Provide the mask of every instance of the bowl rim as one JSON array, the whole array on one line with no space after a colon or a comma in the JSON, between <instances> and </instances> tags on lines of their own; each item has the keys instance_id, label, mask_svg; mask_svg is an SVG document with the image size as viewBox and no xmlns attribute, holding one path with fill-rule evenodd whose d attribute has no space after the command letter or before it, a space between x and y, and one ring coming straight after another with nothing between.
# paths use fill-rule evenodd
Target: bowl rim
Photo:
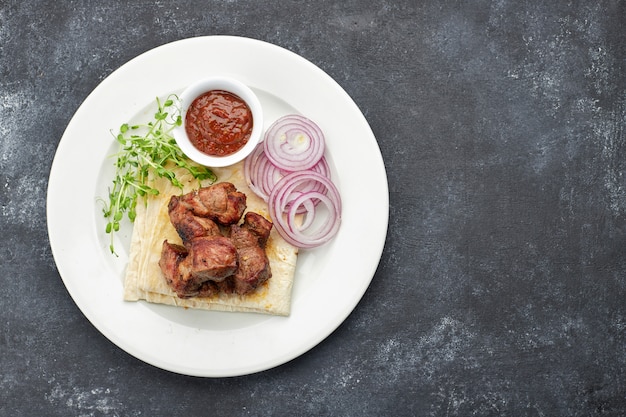
<instances>
[{"instance_id":1,"label":"bowl rim","mask_svg":"<svg viewBox=\"0 0 626 417\"><path fill-rule=\"evenodd\" d=\"M262 140L263 132L263 110L259 99L252 89L241 81L229 76L213 75L196 81L185 88L179 96L180 112L182 123L173 130L173 136L176 142L186 156L200 165L211 167L224 167L232 165L246 158ZM246 144L236 152L225 156L211 156L200 151L191 143L186 132L186 115L189 107L194 100L201 95L212 90L222 90L234 94L243 100L251 110L253 122L251 134Z\"/></svg>"}]
</instances>

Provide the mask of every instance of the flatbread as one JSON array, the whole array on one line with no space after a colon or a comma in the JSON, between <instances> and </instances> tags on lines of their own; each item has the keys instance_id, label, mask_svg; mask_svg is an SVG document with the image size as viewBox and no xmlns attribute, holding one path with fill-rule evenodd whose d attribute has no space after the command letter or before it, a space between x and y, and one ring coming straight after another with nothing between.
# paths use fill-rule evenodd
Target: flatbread
<instances>
[{"instance_id":1,"label":"flatbread","mask_svg":"<svg viewBox=\"0 0 626 417\"><path fill-rule=\"evenodd\" d=\"M266 245L266 252L270 262L272 277L253 292L242 296L235 294L220 294L208 297L179 298L168 286L158 264L164 239L181 245L181 240L169 219L167 207L171 195L181 195L181 190L171 185L168 180L158 179L154 186L160 190L160 195L148 197L146 205L139 201L131 242L129 260L126 270L124 288L124 300L129 301L145 300L149 302L197 309L242 312L251 312L285 316L290 314L291 296L298 252L296 248L283 240L273 227ZM230 167L213 169L217 176L219 182L231 182L241 192L247 195L247 211L253 211L269 219L267 204L250 190L243 175L243 162ZM177 176L185 186L183 192L186 193L198 188L198 182L185 171L179 171Z\"/></svg>"}]
</instances>

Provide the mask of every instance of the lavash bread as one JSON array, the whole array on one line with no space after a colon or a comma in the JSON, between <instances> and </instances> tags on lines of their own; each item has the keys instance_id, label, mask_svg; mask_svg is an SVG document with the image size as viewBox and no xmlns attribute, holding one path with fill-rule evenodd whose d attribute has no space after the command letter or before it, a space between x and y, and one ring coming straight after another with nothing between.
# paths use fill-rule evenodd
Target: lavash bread
<instances>
[{"instance_id":1,"label":"lavash bread","mask_svg":"<svg viewBox=\"0 0 626 417\"><path fill-rule=\"evenodd\" d=\"M298 252L296 248L283 240L273 227L266 245L266 250L273 276L253 292L247 295L227 294L222 293L209 297L179 298L168 286L158 265L164 240L180 244L181 240L169 219L167 206L171 196L181 194L181 190L164 179L158 179L154 186L160 190L160 195L147 197L147 204L139 201L131 241L129 259L125 275L124 288L124 300L129 301L145 300L149 302L197 309L240 312L251 312L285 316L289 315L291 307L291 296ZM219 182L231 182L241 192L247 195L247 211L253 211L269 219L267 204L250 190L243 175L243 161L230 167L213 169L217 176ZM177 176L185 186L183 192L186 193L198 188L198 182L185 171L179 171Z\"/></svg>"}]
</instances>

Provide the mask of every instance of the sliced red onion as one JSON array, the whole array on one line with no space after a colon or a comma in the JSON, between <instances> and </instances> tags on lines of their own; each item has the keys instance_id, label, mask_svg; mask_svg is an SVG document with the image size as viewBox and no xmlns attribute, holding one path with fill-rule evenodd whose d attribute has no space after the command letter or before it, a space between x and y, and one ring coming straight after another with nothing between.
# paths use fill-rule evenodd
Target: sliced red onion
<instances>
[{"instance_id":1,"label":"sliced red onion","mask_svg":"<svg viewBox=\"0 0 626 417\"><path fill-rule=\"evenodd\" d=\"M244 162L244 175L248 185L252 191L267 202L269 195L277 182L291 172L280 169L274 165L267 157L264 147L260 143ZM330 178L330 169L325 157L323 157L310 169L322 175ZM303 184L302 192L310 191L324 186L315 182L308 184Z\"/></svg>"},{"instance_id":2,"label":"sliced red onion","mask_svg":"<svg viewBox=\"0 0 626 417\"><path fill-rule=\"evenodd\" d=\"M276 166L286 171L291 172L298 170L306 170L312 168L323 156L325 149L325 141L323 133L317 124L302 115L291 114L282 117L275 121L267 130L264 141L264 148L267 158Z\"/></svg>"},{"instance_id":3,"label":"sliced red onion","mask_svg":"<svg viewBox=\"0 0 626 417\"><path fill-rule=\"evenodd\" d=\"M248 156L244 162L244 175L248 185L253 192L267 202L271 191L277 181L284 176L284 173L271 163L265 155L264 148L260 143L252 153Z\"/></svg>"},{"instance_id":4,"label":"sliced red onion","mask_svg":"<svg viewBox=\"0 0 626 417\"><path fill-rule=\"evenodd\" d=\"M255 194L267 201L268 195L265 194L264 191L259 182L258 165L259 167L261 155L264 153L263 146L258 145L252 152L244 161L244 176L249 187Z\"/></svg>"},{"instance_id":5,"label":"sliced red onion","mask_svg":"<svg viewBox=\"0 0 626 417\"><path fill-rule=\"evenodd\" d=\"M264 142L258 146L244 162L244 175L251 190L266 201L277 232L288 242L300 248L312 248L328 242L338 231L341 221L341 199L338 191L330 179L330 168L324 156L325 143L323 134L315 123L300 115L288 115L277 120L267 131ZM327 217L314 222L320 211L316 208L320 204L327 206Z\"/></svg>"},{"instance_id":6,"label":"sliced red onion","mask_svg":"<svg viewBox=\"0 0 626 417\"><path fill-rule=\"evenodd\" d=\"M308 170L290 173L278 181L271 193L268 202L269 210L277 232L288 242L300 248L311 248L319 246L329 241L338 231L341 221L341 199L337 189L330 179L314 171ZM327 206L328 216L322 223L312 230L313 221L312 216L320 212L314 208L319 202ZM322 186L323 191L315 190L305 192L299 191L305 185L309 187L312 182ZM303 211L305 214L301 224L299 224L296 215Z\"/></svg>"}]
</instances>

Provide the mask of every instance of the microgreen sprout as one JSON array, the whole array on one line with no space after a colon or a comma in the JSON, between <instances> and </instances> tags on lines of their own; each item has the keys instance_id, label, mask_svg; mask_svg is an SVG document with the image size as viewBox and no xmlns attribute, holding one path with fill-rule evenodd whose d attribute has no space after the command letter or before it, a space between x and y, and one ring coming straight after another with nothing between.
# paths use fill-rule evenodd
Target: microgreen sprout
<instances>
[{"instance_id":1,"label":"microgreen sprout","mask_svg":"<svg viewBox=\"0 0 626 417\"><path fill-rule=\"evenodd\" d=\"M182 124L181 112L178 106L178 98L172 94L163 102L157 97L157 110L154 115L154 120L146 124L130 125L125 123L120 126L119 133L113 134L120 146L120 151L113 155L115 159L115 173L112 186L109 190L109 201L102 210L107 221L106 232L111 235L110 246L111 253L116 254L114 246L114 233L119 231L121 222L125 214L132 223L135 219L138 197L159 194L159 190L151 186L153 180L158 177L165 178L174 186L183 189L183 185L176 176L174 169L181 168L187 170L197 181L209 180L212 184L217 178L209 168L193 164L183 153L176 143L172 135L173 129Z\"/></svg>"}]
</instances>

